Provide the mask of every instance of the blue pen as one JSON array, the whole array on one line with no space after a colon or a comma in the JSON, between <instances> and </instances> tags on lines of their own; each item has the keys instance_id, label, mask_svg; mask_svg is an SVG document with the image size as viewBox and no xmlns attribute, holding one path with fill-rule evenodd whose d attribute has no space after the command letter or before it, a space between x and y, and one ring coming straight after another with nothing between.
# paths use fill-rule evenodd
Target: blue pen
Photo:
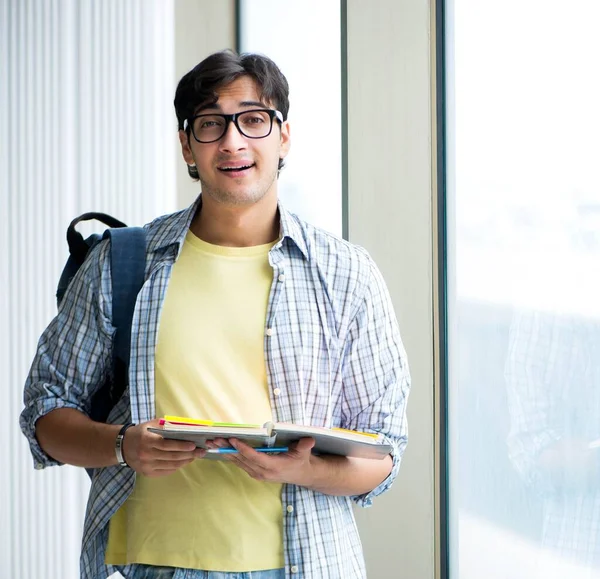
<instances>
[{"instance_id":1,"label":"blue pen","mask_svg":"<svg viewBox=\"0 0 600 579\"><path fill-rule=\"evenodd\" d=\"M231 448L217 448L215 449L208 449L206 453L215 454L237 454L238 450ZM259 447L254 449L255 451L260 452L287 452L289 447Z\"/></svg>"}]
</instances>

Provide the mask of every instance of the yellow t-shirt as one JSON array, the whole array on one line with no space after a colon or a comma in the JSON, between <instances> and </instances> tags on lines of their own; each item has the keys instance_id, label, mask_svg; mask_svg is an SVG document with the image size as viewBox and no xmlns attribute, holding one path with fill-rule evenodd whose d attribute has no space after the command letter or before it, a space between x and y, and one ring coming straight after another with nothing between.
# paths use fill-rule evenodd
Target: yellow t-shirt
<instances>
[{"instance_id":1,"label":"yellow t-shirt","mask_svg":"<svg viewBox=\"0 0 600 579\"><path fill-rule=\"evenodd\" d=\"M268 390L263 344L267 305L273 273L268 261L268 252L273 244L244 248L232 248L208 244L188 232L180 256L174 265L160 320L155 363L156 416L168 414L232 422L263 423L272 419ZM106 561L112 564L138 563L218 571L251 571L284 567L282 525L281 485L257 481L227 461L197 460L169 476L152 478L137 474L134 492L110 521Z\"/></svg>"}]
</instances>

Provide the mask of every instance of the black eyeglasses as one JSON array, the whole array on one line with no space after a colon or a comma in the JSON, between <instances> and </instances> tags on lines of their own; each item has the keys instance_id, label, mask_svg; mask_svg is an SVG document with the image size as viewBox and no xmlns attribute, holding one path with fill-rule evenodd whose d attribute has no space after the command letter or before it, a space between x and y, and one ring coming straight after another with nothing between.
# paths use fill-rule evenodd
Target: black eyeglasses
<instances>
[{"instance_id":1,"label":"black eyeglasses","mask_svg":"<svg viewBox=\"0 0 600 579\"><path fill-rule=\"evenodd\" d=\"M190 127L195 140L201 143L210 143L220 140L228 130L229 124L233 122L241 134L248 138L256 139L268 137L272 130L273 122L275 118L279 123L283 123L283 116L280 111L269 109L254 109L231 114L221 114L215 113L195 115L188 124L187 118L184 122L184 131Z\"/></svg>"}]
</instances>

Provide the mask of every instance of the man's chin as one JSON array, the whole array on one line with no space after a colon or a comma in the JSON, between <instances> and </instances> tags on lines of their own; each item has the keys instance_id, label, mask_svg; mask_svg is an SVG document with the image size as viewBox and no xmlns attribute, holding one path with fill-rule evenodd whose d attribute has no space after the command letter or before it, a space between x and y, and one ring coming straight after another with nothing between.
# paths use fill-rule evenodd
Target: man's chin
<instances>
[{"instance_id":1,"label":"man's chin","mask_svg":"<svg viewBox=\"0 0 600 579\"><path fill-rule=\"evenodd\" d=\"M216 202L221 204L233 206L247 206L255 204L264 198L267 192L263 191L248 189L231 190L217 189L207 189L203 188L202 193L204 198L209 197Z\"/></svg>"}]
</instances>

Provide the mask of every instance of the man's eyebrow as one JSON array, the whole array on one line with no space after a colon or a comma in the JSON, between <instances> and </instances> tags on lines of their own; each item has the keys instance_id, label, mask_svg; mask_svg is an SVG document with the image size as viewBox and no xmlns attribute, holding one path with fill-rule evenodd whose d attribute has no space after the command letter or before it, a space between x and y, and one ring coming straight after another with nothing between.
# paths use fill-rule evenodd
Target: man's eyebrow
<instances>
[{"instance_id":1,"label":"man's eyebrow","mask_svg":"<svg viewBox=\"0 0 600 579\"><path fill-rule=\"evenodd\" d=\"M199 114L203 111L210 110L216 110L221 111L222 107L217 103L207 103L197 108L194 114ZM241 101L239 104L240 107L250 107L265 108L269 108L265 103L258 101Z\"/></svg>"},{"instance_id":2,"label":"man's eyebrow","mask_svg":"<svg viewBox=\"0 0 600 579\"><path fill-rule=\"evenodd\" d=\"M253 106L261 108L269 108L265 104L259 101L244 101L240 102L240 107L246 107Z\"/></svg>"}]
</instances>

